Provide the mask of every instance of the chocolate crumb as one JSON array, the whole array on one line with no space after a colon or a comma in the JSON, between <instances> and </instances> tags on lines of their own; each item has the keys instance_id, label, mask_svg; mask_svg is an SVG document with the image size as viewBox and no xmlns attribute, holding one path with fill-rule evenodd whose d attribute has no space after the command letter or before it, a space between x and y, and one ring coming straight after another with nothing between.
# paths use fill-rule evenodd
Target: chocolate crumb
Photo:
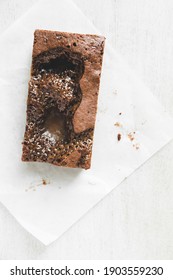
<instances>
[{"instance_id":1,"label":"chocolate crumb","mask_svg":"<svg viewBox=\"0 0 173 280\"><path fill-rule=\"evenodd\" d=\"M127 135L130 141L133 141L135 139L134 136L134 132L129 132L131 133L127 133L129 134Z\"/></svg>"},{"instance_id":2,"label":"chocolate crumb","mask_svg":"<svg viewBox=\"0 0 173 280\"><path fill-rule=\"evenodd\" d=\"M45 179L42 179L42 183L43 185L47 185L47 183Z\"/></svg>"},{"instance_id":3,"label":"chocolate crumb","mask_svg":"<svg viewBox=\"0 0 173 280\"><path fill-rule=\"evenodd\" d=\"M118 122L117 121L114 125L114 126L121 127L122 125Z\"/></svg>"},{"instance_id":4,"label":"chocolate crumb","mask_svg":"<svg viewBox=\"0 0 173 280\"><path fill-rule=\"evenodd\" d=\"M121 134L119 132L117 135L117 140L120 141L121 139Z\"/></svg>"},{"instance_id":5,"label":"chocolate crumb","mask_svg":"<svg viewBox=\"0 0 173 280\"><path fill-rule=\"evenodd\" d=\"M122 115L121 111L119 114L120 115Z\"/></svg>"}]
</instances>

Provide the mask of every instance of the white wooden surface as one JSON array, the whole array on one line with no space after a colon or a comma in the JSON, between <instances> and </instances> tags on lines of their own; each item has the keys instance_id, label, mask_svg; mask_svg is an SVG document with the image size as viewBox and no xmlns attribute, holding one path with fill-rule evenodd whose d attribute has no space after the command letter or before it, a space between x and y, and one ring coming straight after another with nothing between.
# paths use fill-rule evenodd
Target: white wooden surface
<instances>
[{"instance_id":1,"label":"white wooden surface","mask_svg":"<svg viewBox=\"0 0 173 280\"><path fill-rule=\"evenodd\" d=\"M22 228L0 203L0 259L173 259L173 151L173 140L119 186L84 217L64 234L61 238L48 247L44 246ZM173 115L173 69L172 65L173 57L173 0L74 0L99 29L103 31L110 40L112 44L125 58L128 62L141 76L146 83L158 97L168 111ZM0 34L28 9L36 1L18 0L0 0Z\"/></svg>"}]
</instances>

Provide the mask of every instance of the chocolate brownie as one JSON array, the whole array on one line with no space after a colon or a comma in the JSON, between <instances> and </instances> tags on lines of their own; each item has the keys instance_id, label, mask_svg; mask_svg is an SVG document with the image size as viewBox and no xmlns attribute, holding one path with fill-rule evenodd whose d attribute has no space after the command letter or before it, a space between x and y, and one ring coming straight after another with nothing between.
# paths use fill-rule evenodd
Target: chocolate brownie
<instances>
[{"instance_id":1,"label":"chocolate brownie","mask_svg":"<svg viewBox=\"0 0 173 280\"><path fill-rule=\"evenodd\" d=\"M31 74L27 104L27 121L23 144L23 148L22 161L35 161L51 163L58 166L77 167L86 169L90 168L94 130L101 70L105 38L101 36L69 33L43 30L36 30L34 34L34 40L32 60Z\"/></svg>"}]
</instances>

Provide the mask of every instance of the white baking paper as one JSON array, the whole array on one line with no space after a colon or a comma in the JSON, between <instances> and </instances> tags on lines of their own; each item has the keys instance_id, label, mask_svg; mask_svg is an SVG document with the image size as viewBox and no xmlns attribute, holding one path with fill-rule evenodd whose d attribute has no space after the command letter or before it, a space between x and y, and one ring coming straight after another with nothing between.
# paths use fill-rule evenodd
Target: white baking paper
<instances>
[{"instance_id":1,"label":"white baking paper","mask_svg":"<svg viewBox=\"0 0 173 280\"><path fill-rule=\"evenodd\" d=\"M95 33L100 34L76 6L69 0L58 1L54 0L43 0L35 4L32 9L5 32L0 39L0 147L1 151L0 164L0 200L25 229L46 245L50 244L62 234L115 187L147 160L173 137L172 119L168 117L156 99L152 94L127 66L118 53L110 47L108 41L106 44L101 82L98 111L96 125L92 163L92 167L89 171L65 168L59 168L48 164L36 163L25 163L21 162L22 141L25 127L27 90L27 84L29 79L34 29L44 29L84 33Z\"/></svg>"}]
</instances>

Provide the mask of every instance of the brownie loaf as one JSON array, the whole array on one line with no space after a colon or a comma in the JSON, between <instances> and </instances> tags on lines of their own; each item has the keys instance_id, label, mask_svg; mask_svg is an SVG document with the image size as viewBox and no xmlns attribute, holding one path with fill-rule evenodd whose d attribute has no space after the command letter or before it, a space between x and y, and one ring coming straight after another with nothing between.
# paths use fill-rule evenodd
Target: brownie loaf
<instances>
[{"instance_id":1,"label":"brownie loaf","mask_svg":"<svg viewBox=\"0 0 173 280\"><path fill-rule=\"evenodd\" d=\"M86 169L90 168L94 130L97 107L97 103L104 46L105 38L97 35L88 35L42 30L36 30L34 34L33 56L32 57L31 77L29 83L29 88L27 104L27 121L23 144L23 148L22 161L35 161L52 163L59 166L78 167Z\"/></svg>"}]
</instances>

